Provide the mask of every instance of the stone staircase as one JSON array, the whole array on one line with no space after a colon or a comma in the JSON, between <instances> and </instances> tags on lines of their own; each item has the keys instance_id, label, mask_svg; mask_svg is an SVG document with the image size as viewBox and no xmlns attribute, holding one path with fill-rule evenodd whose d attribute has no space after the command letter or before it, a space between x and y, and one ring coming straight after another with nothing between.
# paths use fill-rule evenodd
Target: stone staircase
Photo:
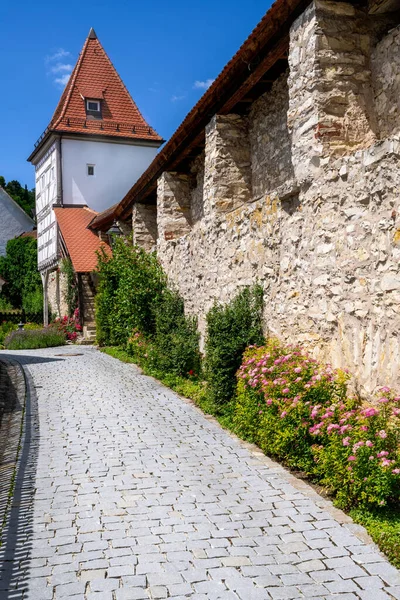
<instances>
[{"instance_id":1,"label":"stone staircase","mask_svg":"<svg viewBox=\"0 0 400 600\"><path fill-rule=\"evenodd\" d=\"M95 342L96 338L95 313L95 305L94 300L96 292L90 273L84 273L79 275L80 279L81 303L82 309L83 331L83 339L80 343L87 344L91 344Z\"/></svg>"}]
</instances>

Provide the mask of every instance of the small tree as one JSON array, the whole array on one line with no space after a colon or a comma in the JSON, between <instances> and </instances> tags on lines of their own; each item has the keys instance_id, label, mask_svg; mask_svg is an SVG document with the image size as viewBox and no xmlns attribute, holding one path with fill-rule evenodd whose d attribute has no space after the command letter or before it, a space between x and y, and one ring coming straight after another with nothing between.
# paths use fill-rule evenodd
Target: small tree
<instances>
[{"instance_id":1,"label":"small tree","mask_svg":"<svg viewBox=\"0 0 400 600\"><path fill-rule=\"evenodd\" d=\"M35 306L42 305L42 285L40 276L37 267L37 243L36 239L30 237L20 238L8 240L6 248L6 256L0 257L0 275L5 279L6 283L3 287L2 292L2 296L8 300L15 308L22 308L24 304L32 306L33 301Z\"/></svg>"}]
</instances>

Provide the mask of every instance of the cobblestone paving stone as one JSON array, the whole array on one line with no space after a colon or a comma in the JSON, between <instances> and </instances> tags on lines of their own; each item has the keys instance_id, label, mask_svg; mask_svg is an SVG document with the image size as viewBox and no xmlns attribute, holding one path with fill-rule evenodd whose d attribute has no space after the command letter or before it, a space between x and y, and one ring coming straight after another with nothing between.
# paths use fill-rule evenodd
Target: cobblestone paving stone
<instances>
[{"instance_id":1,"label":"cobblestone paving stone","mask_svg":"<svg viewBox=\"0 0 400 600\"><path fill-rule=\"evenodd\" d=\"M317 599L336 597L342 600L400 600L400 575L375 548L356 532L362 529L338 519L319 496L293 484L294 478L268 460L261 458L164 386L140 374L135 367L121 363L91 348L72 347L13 353L31 373L36 389L30 400L15 494L0 555L0 600L132 600L174 598L248 600L312 598ZM56 355L82 353L68 358Z\"/></svg>"}]
</instances>

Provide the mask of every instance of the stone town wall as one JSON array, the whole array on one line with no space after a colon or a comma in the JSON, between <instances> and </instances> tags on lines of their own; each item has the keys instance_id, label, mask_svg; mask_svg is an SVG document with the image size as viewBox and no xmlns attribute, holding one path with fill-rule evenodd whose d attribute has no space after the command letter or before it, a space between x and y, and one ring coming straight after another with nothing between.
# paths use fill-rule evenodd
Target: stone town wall
<instances>
[{"instance_id":1,"label":"stone town wall","mask_svg":"<svg viewBox=\"0 0 400 600\"><path fill-rule=\"evenodd\" d=\"M271 92L262 96L253 103L249 117L249 134L251 161L252 187L253 198L258 198L282 185L294 176L291 153L291 140L287 125L287 115L289 104L289 98L287 81L288 72L279 77L273 85Z\"/></svg>"},{"instance_id":2,"label":"stone town wall","mask_svg":"<svg viewBox=\"0 0 400 600\"><path fill-rule=\"evenodd\" d=\"M372 74L374 85L374 94L375 106L380 134L381 136L385 137L400 131L400 25L393 29L377 44L372 56L371 62Z\"/></svg>"},{"instance_id":3,"label":"stone town wall","mask_svg":"<svg viewBox=\"0 0 400 600\"><path fill-rule=\"evenodd\" d=\"M134 243L142 247L147 251L152 251L155 247L157 240L157 211L156 206L137 203L133 208L133 221L134 225L133 230L133 239Z\"/></svg>"},{"instance_id":4,"label":"stone town wall","mask_svg":"<svg viewBox=\"0 0 400 600\"><path fill-rule=\"evenodd\" d=\"M355 373L363 390L368 392L383 384L400 384L398 365L400 338L400 136L393 132L393 123L386 126L389 133L379 140L372 89L379 100L378 88L391 91L395 86L393 70L380 68L380 77L372 81L368 67L368 52L373 50L374 31L370 35L361 13L348 4L317 1L298 20L292 28L289 58L289 76L282 75L270 91L255 102L248 117L229 115L213 117L206 131L204 169L200 166L201 156L193 166L191 177L176 173L166 173L160 178L158 192L158 255L171 281L185 298L187 311L198 316L201 333L205 333L205 315L215 300L226 302L243 286L259 281L265 289L264 319L266 331L286 341L300 341L320 358L350 369ZM382 38L372 56L379 57L387 42ZM398 100L391 92L386 94L387 102L395 106Z\"/></svg>"},{"instance_id":5,"label":"stone town wall","mask_svg":"<svg viewBox=\"0 0 400 600\"><path fill-rule=\"evenodd\" d=\"M60 318L68 314L68 307L65 299L65 295L67 291L67 278L65 274L57 270L50 272L48 279L48 300L52 314Z\"/></svg>"}]
</instances>

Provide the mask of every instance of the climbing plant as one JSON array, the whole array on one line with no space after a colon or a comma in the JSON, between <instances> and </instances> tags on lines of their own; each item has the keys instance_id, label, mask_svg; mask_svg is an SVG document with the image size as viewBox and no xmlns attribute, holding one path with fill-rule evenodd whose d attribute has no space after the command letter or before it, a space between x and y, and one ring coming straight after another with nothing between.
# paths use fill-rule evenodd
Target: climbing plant
<instances>
[{"instance_id":1,"label":"climbing plant","mask_svg":"<svg viewBox=\"0 0 400 600\"><path fill-rule=\"evenodd\" d=\"M61 263L61 271L66 277L67 287L64 295L64 299L67 304L68 308L68 316L72 317L78 305L78 285L76 275L70 258L64 258Z\"/></svg>"}]
</instances>

